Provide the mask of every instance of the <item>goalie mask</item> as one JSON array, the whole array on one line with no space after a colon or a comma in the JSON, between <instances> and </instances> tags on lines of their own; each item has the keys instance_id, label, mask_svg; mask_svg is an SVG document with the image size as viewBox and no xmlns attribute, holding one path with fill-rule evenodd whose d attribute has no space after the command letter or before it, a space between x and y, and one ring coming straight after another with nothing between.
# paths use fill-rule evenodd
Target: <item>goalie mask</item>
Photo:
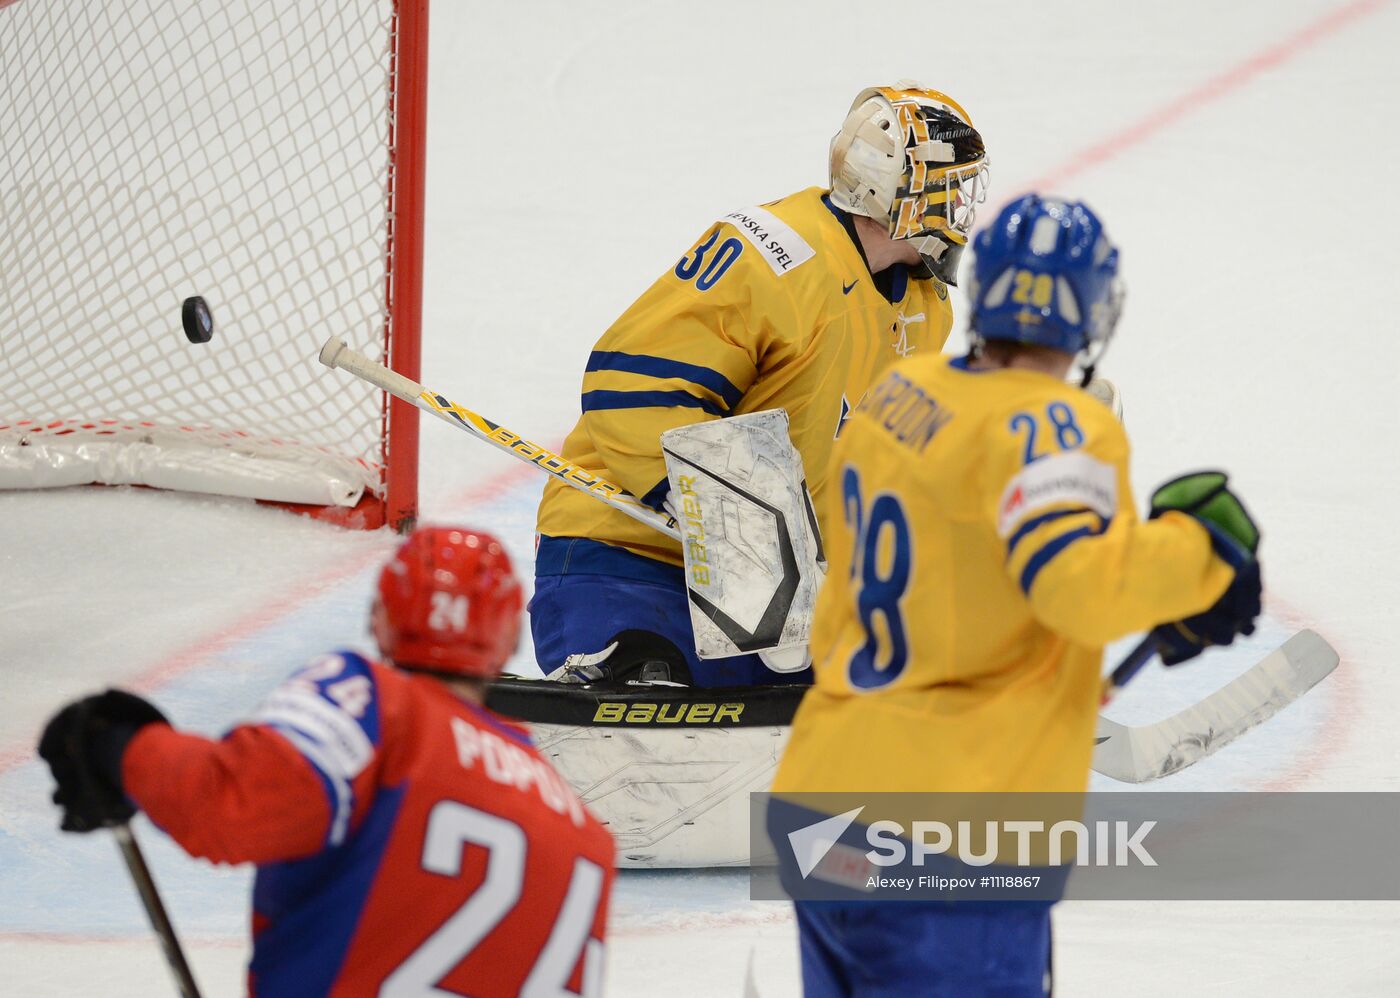
<instances>
[{"instance_id":1,"label":"goalie mask","mask_svg":"<svg viewBox=\"0 0 1400 998\"><path fill-rule=\"evenodd\" d=\"M944 94L904 80L893 87L871 88L860 92L830 147L830 182L832 202L844 210L884 223L891 238L914 241L930 274L947 284L956 285L958 265L972 228L977 205L985 200L989 174L984 144L963 108Z\"/></svg>"},{"instance_id":2,"label":"goalie mask","mask_svg":"<svg viewBox=\"0 0 1400 998\"><path fill-rule=\"evenodd\" d=\"M372 612L372 631L383 655L402 667L435 673L489 679L499 675L518 643L521 631L522 591L505 550L491 534L449 527L423 527L411 534L381 571Z\"/></svg>"}]
</instances>

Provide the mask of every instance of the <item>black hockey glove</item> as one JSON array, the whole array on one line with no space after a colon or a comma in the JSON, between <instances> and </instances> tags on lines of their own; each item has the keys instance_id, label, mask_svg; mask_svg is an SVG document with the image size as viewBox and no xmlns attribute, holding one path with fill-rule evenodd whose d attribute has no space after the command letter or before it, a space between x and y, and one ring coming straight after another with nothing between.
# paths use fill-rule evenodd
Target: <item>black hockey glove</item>
<instances>
[{"instance_id":1,"label":"black hockey glove","mask_svg":"<svg viewBox=\"0 0 1400 998\"><path fill-rule=\"evenodd\" d=\"M1169 667L1194 658L1210 645L1229 645L1237 634L1253 634L1255 621L1261 611L1261 580L1257 551L1261 532L1239 498L1228 488L1228 477L1224 472L1206 471L1181 476L1159 487L1152 497L1149 518L1155 518L1172 509L1193 516L1209 531L1214 552L1234 569L1235 577L1223 595L1209 610L1183 620L1160 625L1152 630L1162 662Z\"/></svg>"},{"instance_id":2,"label":"black hockey glove","mask_svg":"<svg viewBox=\"0 0 1400 998\"><path fill-rule=\"evenodd\" d=\"M120 690L109 690L77 701L60 710L47 724L38 745L38 754L49 764L57 787L51 799L64 811L61 826L63 831L84 832L127 822L135 811L122 790L121 761L128 743L141 728L152 723L168 723L162 712L143 698Z\"/></svg>"}]
</instances>

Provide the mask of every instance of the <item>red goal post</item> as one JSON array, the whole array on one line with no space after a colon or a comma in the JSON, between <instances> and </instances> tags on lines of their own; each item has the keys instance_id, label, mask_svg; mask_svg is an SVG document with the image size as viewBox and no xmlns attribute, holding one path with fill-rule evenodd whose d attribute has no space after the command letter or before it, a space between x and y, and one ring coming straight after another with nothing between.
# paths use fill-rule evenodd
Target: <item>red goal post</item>
<instances>
[{"instance_id":1,"label":"red goal post","mask_svg":"<svg viewBox=\"0 0 1400 998\"><path fill-rule=\"evenodd\" d=\"M419 377L428 24L428 0L103 0L0 0L0 488L21 489L87 484L130 484L241 496L278 503L348 526L407 528L417 513L417 409L324 369L316 360L320 344L333 333L414 380ZM195 294L207 299L216 325L212 342L191 344L181 331L180 302Z\"/></svg>"}]
</instances>

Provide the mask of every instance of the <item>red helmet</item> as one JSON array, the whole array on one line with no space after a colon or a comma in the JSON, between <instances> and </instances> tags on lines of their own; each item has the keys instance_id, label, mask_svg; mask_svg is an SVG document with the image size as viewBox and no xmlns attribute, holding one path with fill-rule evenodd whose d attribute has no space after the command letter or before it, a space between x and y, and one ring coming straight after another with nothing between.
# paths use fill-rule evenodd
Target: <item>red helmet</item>
<instances>
[{"instance_id":1,"label":"red helmet","mask_svg":"<svg viewBox=\"0 0 1400 998\"><path fill-rule=\"evenodd\" d=\"M491 534L451 527L421 527L408 537L381 571L372 613L372 629L382 654L402 666L488 679L497 676L517 646L521 630L522 592L504 548Z\"/></svg>"}]
</instances>

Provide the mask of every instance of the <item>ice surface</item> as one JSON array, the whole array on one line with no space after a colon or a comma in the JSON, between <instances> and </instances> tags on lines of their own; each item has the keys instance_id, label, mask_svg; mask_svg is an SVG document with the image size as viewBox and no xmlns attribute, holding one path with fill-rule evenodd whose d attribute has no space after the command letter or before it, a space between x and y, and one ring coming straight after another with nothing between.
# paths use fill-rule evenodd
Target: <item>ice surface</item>
<instances>
[{"instance_id":1,"label":"ice surface","mask_svg":"<svg viewBox=\"0 0 1400 998\"><path fill-rule=\"evenodd\" d=\"M719 213L823 182L826 144L851 96L868 83L912 76L949 90L970 109L992 150L994 199L1004 200L1035 179L1093 202L1122 248L1128 296L1125 320L1103 370L1122 386L1140 491L1179 469L1227 467L1262 524L1270 618L1255 640L1171 673L1150 667L1112 709L1134 723L1169 714L1226 681L1297 626L1315 627L1342 652L1339 671L1274 721L1154 789L1400 790L1395 657L1400 551L1393 510L1400 495L1400 338L1392 332L1400 209L1391 177L1400 142L1383 113L1400 91L1400 8L1382 3L1034 3L654 3L625 7L520 1L509 5L438 3L433 7L424 381L540 443L558 442L576 417L581 369L595 336ZM211 733L230 723L299 662L333 645L362 643L371 572L393 538L346 533L242 502L119 489L0 495L0 670L0 993L28 996L166 994L165 971L110 840L57 835L45 776L29 754L38 725L65 698L107 684L132 684L153 694L177 721ZM1062 995L1387 995L1400 993L1400 906L1373 904L1076 904L1056 911L1056 962ZM610 949L609 994L740 995L749 960L764 998L797 995L795 934L785 906L747 902L745 879L732 872L623 874ZM425 518L476 523L496 530L527 569L538 479L437 421L425 421L422 472ZM144 822L139 829L208 995L234 995L241 988L248 874L190 861Z\"/></svg>"}]
</instances>

